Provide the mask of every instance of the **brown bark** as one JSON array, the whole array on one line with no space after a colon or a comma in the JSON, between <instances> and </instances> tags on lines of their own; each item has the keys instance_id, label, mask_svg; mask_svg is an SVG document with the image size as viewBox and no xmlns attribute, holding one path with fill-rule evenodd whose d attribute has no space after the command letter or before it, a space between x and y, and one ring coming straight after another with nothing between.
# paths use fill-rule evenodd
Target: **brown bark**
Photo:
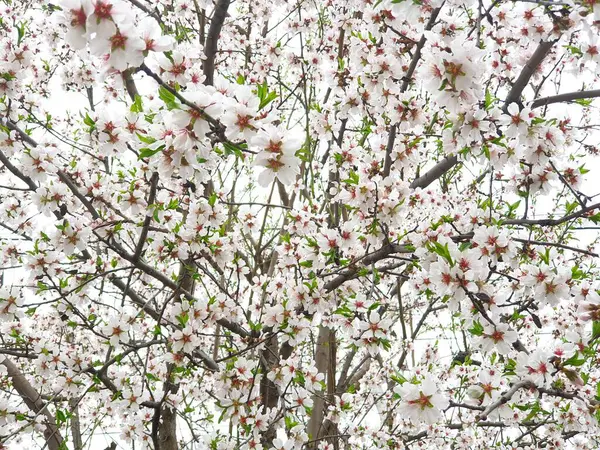
<instances>
[{"instance_id":1,"label":"brown bark","mask_svg":"<svg viewBox=\"0 0 600 450\"><path fill-rule=\"evenodd\" d=\"M59 450L63 442L63 438L57 426L54 418L42 400L41 396L33 386L29 382L18 367L14 363L8 359L3 359L2 364L7 368L8 376L11 379L13 386L30 410L35 413L44 417L44 437L49 450Z\"/></svg>"},{"instance_id":2,"label":"brown bark","mask_svg":"<svg viewBox=\"0 0 600 450\"><path fill-rule=\"evenodd\" d=\"M321 326L319 329L315 352L315 365L319 373L326 373L328 368L330 352L329 348L330 344L330 336L331 332L328 328ZM317 440L321 431L324 417L325 401L322 396L313 396L313 404L312 413L308 423L307 430L310 440ZM327 383L330 384L329 374L327 374ZM311 447L308 448L316 448L317 442Z\"/></svg>"},{"instance_id":3,"label":"brown bark","mask_svg":"<svg viewBox=\"0 0 600 450\"><path fill-rule=\"evenodd\" d=\"M168 366L168 379L165 384L163 400L155 412L156 418L159 422L158 426L156 429L159 438L154 441L158 443L159 448L154 450L178 450L177 431L177 411L164 402L164 397L171 393L176 393L180 385L172 383L172 366ZM192 261L185 261L181 263L179 273L179 283L180 289L174 291L174 295L175 301L179 301L180 291L193 293L194 287L194 275L195 271L191 268Z\"/></svg>"},{"instance_id":4,"label":"brown bark","mask_svg":"<svg viewBox=\"0 0 600 450\"><path fill-rule=\"evenodd\" d=\"M159 426L158 437L160 448L154 450L177 450L178 448L176 424L176 411L166 407L164 407L161 412L161 422Z\"/></svg>"},{"instance_id":5,"label":"brown bark","mask_svg":"<svg viewBox=\"0 0 600 450\"><path fill-rule=\"evenodd\" d=\"M280 394L278 387L272 381L267 378L267 373L275 366L279 363L278 347L278 342L277 335L273 335L266 343L264 349L261 353L261 370L263 374L260 384L260 391L262 400L263 412L271 408L276 408L279 402ZM261 436L261 441L265 447L271 446L273 440L276 436L276 430L274 426L270 426L266 432Z\"/></svg>"},{"instance_id":6,"label":"brown bark","mask_svg":"<svg viewBox=\"0 0 600 450\"><path fill-rule=\"evenodd\" d=\"M204 74L206 77L204 84L207 85L212 85L214 81L215 62L218 46L218 40L231 0L218 0L215 6L209 29L205 47L205 53L206 59L204 62Z\"/></svg>"}]
</instances>

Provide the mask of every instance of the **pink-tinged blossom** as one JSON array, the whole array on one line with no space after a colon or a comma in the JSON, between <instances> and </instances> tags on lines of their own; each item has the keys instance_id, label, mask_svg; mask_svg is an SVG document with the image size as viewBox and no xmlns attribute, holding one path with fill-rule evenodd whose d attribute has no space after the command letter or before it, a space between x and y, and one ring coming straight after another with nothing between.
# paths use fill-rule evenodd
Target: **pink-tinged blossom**
<instances>
[{"instance_id":1,"label":"pink-tinged blossom","mask_svg":"<svg viewBox=\"0 0 600 450\"><path fill-rule=\"evenodd\" d=\"M266 326L271 327L277 327L283 323L285 317L284 313L285 313L284 307L279 304L275 305L267 308L263 319Z\"/></svg>"},{"instance_id":2,"label":"pink-tinged blossom","mask_svg":"<svg viewBox=\"0 0 600 450\"><path fill-rule=\"evenodd\" d=\"M164 54L158 54L156 58L159 64L161 75L166 82L175 82L183 86L187 81L187 72L192 66L192 60L178 50L174 50L172 53L171 58L167 58Z\"/></svg>"},{"instance_id":3,"label":"pink-tinged blossom","mask_svg":"<svg viewBox=\"0 0 600 450\"><path fill-rule=\"evenodd\" d=\"M499 121L500 124L506 127L504 133L507 137L512 138L518 137L521 139L528 135L528 129L532 119L531 109L525 108L521 110L517 103L512 103L508 106L506 114L502 115Z\"/></svg>"},{"instance_id":4,"label":"pink-tinged blossom","mask_svg":"<svg viewBox=\"0 0 600 450\"><path fill-rule=\"evenodd\" d=\"M193 351L199 344L199 338L196 333L192 328L188 326L181 330L175 331L170 338L172 342L172 352L180 352L189 353Z\"/></svg>"},{"instance_id":5,"label":"pink-tinged blossom","mask_svg":"<svg viewBox=\"0 0 600 450\"><path fill-rule=\"evenodd\" d=\"M130 326L127 322L127 320L122 317L116 317L116 316L109 319L108 323L104 326L102 330L104 335L108 337L111 345L115 347L120 347L121 343L129 343L129 334Z\"/></svg>"},{"instance_id":6,"label":"pink-tinged blossom","mask_svg":"<svg viewBox=\"0 0 600 450\"><path fill-rule=\"evenodd\" d=\"M300 148L301 144L300 140L271 125L266 125L252 140L251 148L258 151L254 164L265 169L259 174L258 179L260 185L265 187L270 185L276 178L286 186L292 184L295 180L296 176L299 172L299 159L295 156L295 152Z\"/></svg>"},{"instance_id":7,"label":"pink-tinged blossom","mask_svg":"<svg viewBox=\"0 0 600 450\"><path fill-rule=\"evenodd\" d=\"M92 3L86 23L89 36L96 32L96 38L106 38L105 33L112 31L112 27L107 27L107 24L112 23L113 27L125 25L131 16L131 12L122 0L88 0Z\"/></svg>"},{"instance_id":8,"label":"pink-tinged blossom","mask_svg":"<svg viewBox=\"0 0 600 450\"><path fill-rule=\"evenodd\" d=\"M140 38L143 40L145 46L143 50L145 52L164 52L170 50L174 44L174 39L171 37L162 35L162 31L157 21L151 17L146 17L140 21L136 28L139 33Z\"/></svg>"},{"instance_id":9,"label":"pink-tinged blossom","mask_svg":"<svg viewBox=\"0 0 600 450\"><path fill-rule=\"evenodd\" d=\"M220 117L223 113L223 108L221 96L215 93L214 89L204 86L198 91L187 94L187 99L199 109L192 108L184 104L181 110L173 112L172 123L175 127L183 128L192 128L197 139L203 139L210 130L209 124L206 120L206 114L210 117ZM203 114L198 110L202 110L205 114Z\"/></svg>"},{"instance_id":10,"label":"pink-tinged blossom","mask_svg":"<svg viewBox=\"0 0 600 450\"><path fill-rule=\"evenodd\" d=\"M257 119L257 110L244 105L243 104L235 103L227 108L225 113L222 118L222 122L227 128L227 138L234 141L241 140L251 141L254 136L256 136L259 126L259 122Z\"/></svg>"},{"instance_id":11,"label":"pink-tinged blossom","mask_svg":"<svg viewBox=\"0 0 600 450\"><path fill-rule=\"evenodd\" d=\"M289 399L290 404L292 408L297 407L304 408L304 409L308 408L312 408L313 404L312 395L307 390L303 389L298 389L292 393Z\"/></svg>"},{"instance_id":12,"label":"pink-tinged blossom","mask_svg":"<svg viewBox=\"0 0 600 450\"><path fill-rule=\"evenodd\" d=\"M66 36L66 40L74 49L78 50L84 48L87 43L87 21L88 15L92 12L93 6L90 0L61 0L61 6L63 10L62 17L62 21L67 25L68 29Z\"/></svg>"},{"instance_id":13,"label":"pink-tinged blossom","mask_svg":"<svg viewBox=\"0 0 600 450\"><path fill-rule=\"evenodd\" d=\"M513 352L512 345L518 338L518 334L507 325L503 323L499 323L494 326L485 321L483 334L477 339L480 347L483 352L496 351L500 354L507 355Z\"/></svg>"},{"instance_id":14,"label":"pink-tinged blossom","mask_svg":"<svg viewBox=\"0 0 600 450\"><path fill-rule=\"evenodd\" d=\"M23 312L20 308L23 304L23 298L15 292L6 288L0 287L0 321L11 321L18 317L23 317Z\"/></svg>"},{"instance_id":15,"label":"pink-tinged blossom","mask_svg":"<svg viewBox=\"0 0 600 450\"><path fill-rule=\"evenodd\" d=\"M132 190L121 194L121 200L120 204L123 211L129 211L135 215L142 213L144 213L148 205L144 197L144 193L136 190Z\"/></svg>"},{"instance_id":16,"label":"pink-tinged blossom","mask_svg":"<svg viewBox=\"0 0 600 450\"><path fill-rule=\"evenodd\" d=\"M580 315L581 320L587 321L591 320L596 321L600 320L600 296L598 293L598 287L595 282L592 286L587 282L583 282L580 286L571 288L571 293L575 295L573 299L578 305L578 312Z\"/></svg>"},{"instance_id":17,"label":"pink-tinged blossom","mask_svg":"<svg viewBox=\"0 0 600 450\"><path fill-rule=\"evenodd\" d=\"M389 329L392 323L390 319L381 317L377 311L371 311L367 320L354 319L354 327L357 331L357 345L366 347L367 351L372 355L378 354L383 347L381 341L388 338Z\"/></svg>"},{"instance_id":18,"label":"pink-tinged blossom","mask_svg":"<svg viewBox=\"0 0 600 450\"><path fill-rule=\"evenodd\" d=\"M138 411L141 405L144 401L148 400L148 393L141 393L141 387L137 386L131 386L123 389L122 394L122 405L126 408L130 409L134 411Z\"/></svg>"},{"instance_id":19,"label":"pink-tinged blossom","mask_svg":"<svg viewBox=\"0 0 600 450\"><path fill-rule=\"evenodd\" d=\"M490 261L496 265L500 259L511 261L516 251L515 245L511 243L506 232L502 232L495 226L488 227L479 227L474 230L473 242L476 252L480 254L484 262Z\"/></svg>"},{"instance_id":20,"label":"pink-tinged blossom","mask_svg":"<svg viewBox=\"0 0 600 450\"><path fill-rule=\"evenodd\" d=\"M122 25L117 29L112 22L104 21L97 26L96 36L92 41L90 45L90 50L95 54L99 56L104 56L109 55L107 61L111 66L117 70L122 71L129 67L137 67L143 62L144 58L143 52L145 47L145 43L138 35L138 30L132 25Z\"/></svg>"},{"instance_id":21,"label":"pink-tinged blossom","mask_svg":"<svg viewBox=\"0 0 600 450\"><path fill-rule=\"evenodd\" d=\"M443 418L443 411L449 404L449 400L440 393L436 384L432 377L427 377L418 384L413 384L409 382L405 382L402 386L397 386L394 390L400 397L401 401L399 409L403 417L414 423L418 423L423 422L427 424L433 424L439 421Z\"/></svg>"},{"instance_id":22,"label":"pink-tinged blossom","mask_svg":"<svg viewBox=\"0 0 600 450\"><path fill-rule=\"evenodd\" d=\"M519 353L517 360L516 372L520 377L531 381L537 386L543 387L549 384L553 378L554 366L550 363L551 353L544 349L537 349L529 355L523 352Z\"/></svg>"}]
</instances>

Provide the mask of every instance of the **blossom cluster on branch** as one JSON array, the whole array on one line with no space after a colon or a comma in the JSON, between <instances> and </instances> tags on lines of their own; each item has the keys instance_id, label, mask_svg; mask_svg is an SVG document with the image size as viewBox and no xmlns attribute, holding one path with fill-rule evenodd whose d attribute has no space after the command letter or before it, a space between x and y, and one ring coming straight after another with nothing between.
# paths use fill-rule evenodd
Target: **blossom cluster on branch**
<instances>
[{"instance_id":1,"label":"blossom cluster on branch","mask_svg":"<svg viewBox=\"0 0 600 450\"><path fill-rule=\"evenodd\" d=\"M0 448L107 448L308 449L594 449L600 446L600 289L597 248L600 211L594 179L600 129L596 107L600 69L600 5L597 1L351 0L306 1L220 0L0 0Z\"/></svg>"}]
</instances>

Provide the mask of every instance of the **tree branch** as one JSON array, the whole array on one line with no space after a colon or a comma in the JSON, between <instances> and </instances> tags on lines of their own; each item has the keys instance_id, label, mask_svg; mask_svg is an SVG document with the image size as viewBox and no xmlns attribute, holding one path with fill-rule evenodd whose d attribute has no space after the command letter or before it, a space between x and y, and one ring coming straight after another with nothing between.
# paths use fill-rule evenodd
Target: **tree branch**
<instances>
[{"instance_id":1,"label":"tree branch","mask_svg":"<svg viewBox=\"0 0 600 450\"><path fill-rule=\"evenodd\" d=\"M519 103L521 106L520 98L523 91L528 84L530 79L535 72L546 57L558 39L550 41L541 41L533 54L522 70L519 76L513 85L505 101L503 109L505 113L509 105L515 102Z\"/></svg>"},{"instance_id":2,"label":"tree branch","mask_svg":"<svg viewBox=\"0 0 600 450\"><path fill-rule=\"evenodd\" d=\"M385 258L392 254L401 253L407 254L414 252L411 246L395 244L388 244L373 253L368 254L360 260L355 261L346 271L324 285L324 289L328 292L333 291L347 281L356 277L359 271L356 265L360 261L364 266L368 266Z\"/></svg>"},{"instance_id":3,"label":"tree branch","mask_svg":"<svg viewBox=\"0 0 600 450\"><path fill-rule=\"evenodd\" d=\"M58 450L62 448L63 443L63 439L52 415L42 400L41 396L25 377L18 367L6 357L1 363L7 368L8 376L11 379L13 386L30 410L45 417L45 427L44 434L49 450Z\"/></svg>"},{"instance_id":4,"label":"tree branch","mask_svg":"<svg viewBox=\"0 0 600 450\"><path fill-rule=\"evenodd\" d=\"M573 213L562 217L558 219L509 219L502 221L502 224L509 225L531 225L550 226L554 226L559 225L570 220L582 217L587 213L595 210L600 208L600 203L597 203L581 209Z\"/></svg>"},{"instance_id":5,"label":"tree branch","mask_svg":"<svg viewBox=\"0 0 600 450\"><path fill-rule=\"evenodd\" d=\"M138 260L140 257L147 237L150 224L152 220L152 215L147 212L144 221L142 229L138 243L135 249L134 255L134 259ZM158 181L159 177L158 172L154 172L151 177L150 184L151 185L147 203L149 208L154 202L156 194Z\"/></svg>"},{"instance_id":6,"label":"tree branch","mask_svg":"<svg viewBox=\"0 0 600 450\"><path fill-rule=\"evenodd\" d=\"M204 62L204 74L206 78L204 82L205 85L213 85L214 81L215 61L218 45L218 41L224 21L227 15L227 11L229 7L231 0L218 0L215 6L208 33L205 48L205 53L206 59Z\"/></svg>"},{"instance_id":7,"label":"tree branch","mask_svg":"<svg viewBox=\"0 0 600 450\"><path fill-rule=\"evenodd\" d=\"M578 91L567 93L559 94L554 96L550 96L534 100L531 105L531 109L545 106L556 103L566 102L570 102L579 99L587 99L600 97L600 88L595 90L582 91Z\"/></svg>"},{"instance_id":8,"label":"tree branch","mask_svg":"<svg viewBox=\"0 0 600 450\"><path fill-rule=\"evenodd\" d=\"M413 181L410 186L412 189L423 188L428 186L447 172L459 162L457 156L453 155L445 158L439 162L426 173Z\"/></svg>"},{"instance_id":9,"label":"tree branch","mask_svg":"<svg viewBox=\"0 0 600 450\"><path fill-rule=\"evenodd\" d=\"M523 388L535 388L535 385L531 381L527 380L522 380L511 386L511 388L504 393L494 402L488 405L485 409L478 417L479 420L485 421L491 412L492 412L509 401L517 391Z\"/></svg>"}]
</instances>

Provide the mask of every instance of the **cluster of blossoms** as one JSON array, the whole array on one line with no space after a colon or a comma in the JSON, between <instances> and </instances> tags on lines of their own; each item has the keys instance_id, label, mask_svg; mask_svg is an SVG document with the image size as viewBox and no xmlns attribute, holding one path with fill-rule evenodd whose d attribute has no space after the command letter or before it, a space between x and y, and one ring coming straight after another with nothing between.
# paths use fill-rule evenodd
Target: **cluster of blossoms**
<instances>
[{"instance_id":1,"label":"cluster of blossoms","mask_svg":"<svg viewBox=\"0 0 600 450\"><path fill-rule=\"evenodd\" d=\"M598 4L479 3L472 1L391 2L331 1L326 6L304 2L64 0L2 6L0 44L0 370L0 447L29 439L52 450L97 437L92 430L109 429L120 446L147 448L199 446L215 449L370 449L412 446L438 448L599 448L600 306L595 228L600 216L587 168L598 152L592 86L599 72ZM583 90L570 93L567 85L574 76Z\"/></svg>"},{"instance_id":2,"label":"cluster of blossoms","mask_svg":"<svg viewBox=\"0 0 600 450\"><path fill-rule=\"evenodd\" d=\"M116 70L121 71L130 67L134 68L139 66L150 51L163 52L172 49L174 41L170 36L162 36L160 26L154 18L147 17L136 24L132 19L131 11L125 3L107 0L66 0L62 2L63 12L62 20L68 29L65 39L74 49L83 49L89 41L89 50L95 55L103 59L108 65Z\"/></svg>"}]
</instances>

